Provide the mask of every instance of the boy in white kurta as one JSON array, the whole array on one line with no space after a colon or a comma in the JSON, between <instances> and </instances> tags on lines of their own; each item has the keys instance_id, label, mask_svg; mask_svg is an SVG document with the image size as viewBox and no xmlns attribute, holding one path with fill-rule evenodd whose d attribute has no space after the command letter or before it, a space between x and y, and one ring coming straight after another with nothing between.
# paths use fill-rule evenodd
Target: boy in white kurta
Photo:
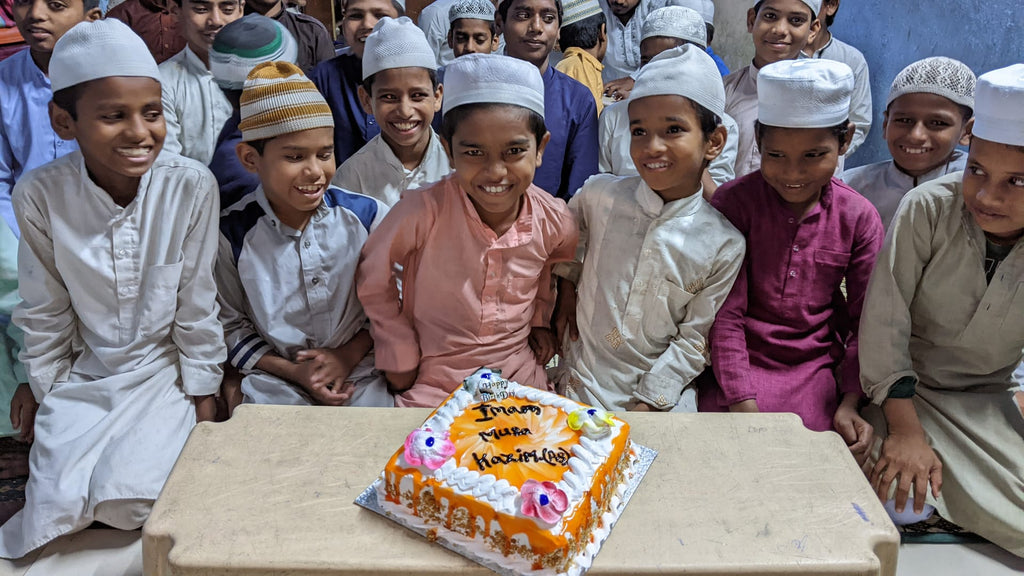
<instances>
[{"instance_id":1,"label":"boy in white kurta","mask_svg":"<svg viewBox=\"0 0 1024 576\"><path fill-rule=\"evenodd\" d=\"M354 290L356 268L363 243L388 210L377 200L328 186L335 169L333 154L333 118L325 100L297 66L284 62L267 62L251 70L240 98L242 143L236 148L240 164L260 177L260 187L222 213L217 276L229 361L245 375L240 385L245 402L262 404L394 406L382 375L374 370L367 319Z\"/></svg>"},{"instance_id":2,"label":"boy in white kurta","mask_svg":"<svg viewBox=\"0 0 1024 576\"><path fill-rule=\"evenodd\" d=\"M721 77L713 60L698 46L686 45L665 51L640 70L629 101L629 114L633 135L631 152L641 175L624 177L592 176L568 205L581 226L576 262L555 271L565 278L559 292L558 326L564 351L558 381L561 390L569 397L610 410L649 409L696 412L696 389L690 384L707 367L707 337L717 311L729 293L743 261L745 245L742 235L702 197L702 172L723 148L727 132L719 120L725 103Z\"/></svg>"},{"instance_id":3,"label":"boy in white kurta","mask_svg":"<svg viewBox=\"0 0 1024 576\"><path fill-rule=\"evenodd\" d=\"M407 16L396 19L384 17L377 23L365 42L362 64L363 84L357 89L364 112L374 115L382 131L340 166L332 181L333 185L375 198L392 207L407 189L427 186L444 178L451 170L443 145L430 125L442 102L442 89L438 82L437 69L433 53L422 32Z\"/></svg>"},{"instance_id":4,"label":"boy in white kurta","mask_svg":"<svg viewBox=\"0 0 1024 576\"><path fill-rule=\"evenodd\" d=\"M202 164L173 154L159 155L164 138L159 71L144 42L119 20L79 23L57 42L49 69L55 98L50 110L53 125L62 138L77 138L80 150L29 173L15 188L14 201L21 229L19 286L23 300L14 313L14 322L23 330L25 347L21 355L34 396L39 400L25 508L0 528L0 557L17 558L61 535L79 530L97 521L122 529L140 528L197 419L211 419L225 355L214 281L218 195L213 175Z\"/></svg>"},{"instance_id":5,"label":"boy in white kurta","mask_svg":"<svg viewBox=\"0 0 1024 576\"><path fill-rule=\"evenodd\" d=\"M870 479L883 501L894 491L894 510L924 516L927 502L944 518L982 536L1017 555L1024 556L1024 421L1012 397L1018 387L1012 378L1024 345L1024 248L1020 240L1024 232L1024 63L982 75L977 86L975 120L966 171L929 182L908 193L896 214L869 285L860 328L861 380L864 390L885 416L876 420L876 430L883 438Z\"/></svg>"}]
</instances>

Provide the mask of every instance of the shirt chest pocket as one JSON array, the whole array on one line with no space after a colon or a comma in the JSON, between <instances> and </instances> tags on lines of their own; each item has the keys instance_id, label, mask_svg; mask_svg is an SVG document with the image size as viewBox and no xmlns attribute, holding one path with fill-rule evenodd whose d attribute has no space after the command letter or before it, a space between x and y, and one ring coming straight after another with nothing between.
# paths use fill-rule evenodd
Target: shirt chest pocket
<instances>
[{"instance_id":1,"label":"shirt chest pocket","mask_svg":"<svg viewBox=\"0 0 1024 576\"><path fill-rule=\"evenodd\" d=\"M827 300L826 304L831 301L831 297L839 287L845 275L850 259L850 253L816 249L814 251L813 294L818 295Z\"/></svg>"},{"instance_id":2,"label":"shirt chest pocket","mask_svg":"<svg viewBox=\"0 0 1024 576\"><path fill-rule=\"evenodd\" d=\"M676 336L678 332L678 325L685 319L687 306L694 295L670 281L664 280L657 280L651 284L643 300L642 319L643 332L647 339L653 343L666 343Z\"/></svg>"},{"instance_id":3,"label":"shirt chest pocket","mask_svg":"<svg viewBox=\"0 0 1024 576\"><path fill-rule=\"evenodd\" d=\"M168 330L175 317L177 309L177 292L183 267L183 259L173 264L152 266L147 269L144 276L140 296L141 308L139 320L139 328L141 335L148 336L161 333Z\"/></svg>"}]
</instances>

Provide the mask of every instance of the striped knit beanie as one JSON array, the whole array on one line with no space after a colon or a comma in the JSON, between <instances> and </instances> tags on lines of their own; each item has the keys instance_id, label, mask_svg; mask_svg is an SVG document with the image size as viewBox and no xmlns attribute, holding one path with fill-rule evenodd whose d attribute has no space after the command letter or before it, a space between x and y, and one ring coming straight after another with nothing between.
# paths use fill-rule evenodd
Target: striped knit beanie
<instances>
[{"instance_id":1,"label":"striped knit beanie","mask_svg":"<svg viewBox=\"0 0 1024 576\"><path fill-rule=\"evenodd\" d=\"M298 48L295 40L290 32L280 23L270 18L258 14L252 13L228 24L218 33L209 52L210 70L219 86L227 90L242 90L248 74L256 65L264 62L279 61L296 62Z\"/></svg>"},{"instance_id":2,"label":"striped knit beanie","mask_svg":"<svg viewBox=\"0 0 1024 576\"><path fill-rule=\"evenodd\" d=\"M315 86L296 65L286 62L267 62L256 66L247 77L240 100L241 129L243 142L266 139L309 129L334 126L332 113L327 103Z\"/></svg>"}]
</instances>

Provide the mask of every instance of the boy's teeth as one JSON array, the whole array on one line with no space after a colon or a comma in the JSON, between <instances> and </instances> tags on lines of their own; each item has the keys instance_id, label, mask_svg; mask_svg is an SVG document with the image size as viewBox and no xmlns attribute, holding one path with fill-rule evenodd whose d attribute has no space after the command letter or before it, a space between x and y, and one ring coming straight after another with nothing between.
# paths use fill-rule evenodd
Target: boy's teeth
<instances>
[{"instance_id":1,"label":"boy's teeth","mask_svg":"<svg viewBox=\"0 0 1024 576\"><path fill-rule=\"evenodd\" d=\"M927 148L912 148L904 147L904 151L907 153L912 154L922 154L927 152Z\"/></svg>"},{"instance_id":2,"label":"boy's teeth","mask_svg":"<svg viewBox=\"0 0 1024 576\"><path fill-rule=\"evenodd\" d=\"M668 163L663 162L659 162L657 163L649 163L645 165L648 169L659 169L664 168L668 166Z\"/></svg>"},{"instance_id":3,"label":"boy's teeth","mask_svg":"<svg viewBox=\"0 0 1024 576\"><path fill-rule=\"evenodd\" d=\"M402 131L410 130L416 127L419 124L415 122L407 122L403 123L392 123L396 128Z\"/></svg>"},{"instance_id":4,"label":"boy's teeth","mask_svg":"<svg viewBox=\"0 0 1024 576\"><path fill-rule=\"evenodd\" d=\"M300 186L296 187L301 191L303 192L307 192L311 193L319 191L321 187L319 186Z\"/></svg>"},{"instance_id":5,"label":"boy's teeth","mask_svg":"<svg viewBox=\"0 0 1024 576\"><path fill-rule=\"evenodd\" d=\"M485 192L492 194L496 194L500 193L504 191L509 187L506 186L484 186L483 188Z\"/></svg>"},{"instance_id":6,"label":"boy's teeth","mask_svg":"<svg viewBox=\"0 0 1024 576\"><path fill-rule=\"evenodd\" d=\"M150 147L135 147L131 148L118 148L117 150L119 154L130 157L139 157L144 156L150 153L151 149Z\"/></svg>"}]
</instances>

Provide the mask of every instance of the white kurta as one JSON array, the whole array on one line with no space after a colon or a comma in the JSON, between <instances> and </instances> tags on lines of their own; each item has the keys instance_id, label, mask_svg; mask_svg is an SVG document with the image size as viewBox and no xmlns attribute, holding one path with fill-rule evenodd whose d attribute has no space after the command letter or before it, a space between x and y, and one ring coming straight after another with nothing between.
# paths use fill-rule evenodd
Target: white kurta
<instances>
[{"instance_id":1,"label":"white kurta","mask_svg":"<svg viewBox=\"0 0 1024 576\"><path fill-rule=\"evenodd\" d=\"M411 170L406 169L385 141L381 135L377 135L339 167L332 180L332 185L350 191L367 195L379 200L389 207L398 202L405 190L424 187L441 180L451 172L451 166L439 137L431 131L430 140L423 158L418 166Z\"/></svg>"},{"instance_id":2,"label":"white kurta","mask_svg":"<svg viewBox=\"0 0 1024 576\"><path fill-rule=\"evenodd\" d=\"M628 100L607 106L599 119L599 168L601 172L614 174L619 176L638 175L630 154L631 132L629 127ZM708 167L709 174L716 184L721 185L735 178L734 168L738 147L739 132L735 121L729 115L723 115L722 123L727 129L727 138L725 146L721 153Z\"/></svg>"},{"instance_id":3,"label":"white kurta","mask_svg":"<svg viewBox=\"0 0 1024 576\"><path fill-rule=\"evenodd\" d=\"M35 442L30 453L30 479L26 489L26 506L0 529L0 557L20 557L58 536L90 525L97 503L121 499L155 500L196 420L192 397L217 393L225 354L213 273L219 197L215 179L206 167L180 156L163 153L141 180L137 197L123 209L88 177L81 152L77 151L25 175L15 187L14 202L22 234L19 252L21 302L13 319L25 334L22 357L34 395L41 402L35 424Z\"/></svg>"},{"instance_id":4,"label":"white kurta","mask_svg":"<svg viewBox=\"0 0 1024 576\"><path fill-rule=\"evenodd\" d=\"M447 37L450 28L449 13L451 7L457 0L436 0L425 6L421 11L416 22L423 32L437 60L438 67L445 66L456 59L453 50L448 46Z\"/></svg>"},{"instance_id":5,"label":"white kurta","mask_svg":"<svg viewBox=\"0 0 1024 576\"><path fill-rule=\"evenodd\" d=\"M960 172L924 184L908 193L895 216L869 285L860 328L861 381L865 391L875 404L882 404L895 381L909 375L918 379L914 404L928 439L943 464L941 498L929 499L943 517L986 538L1017 555L1024 556L1024 421L1012 402L1011 394L1017 387L1010 377L1020 362L1024 338L1024 243L1019 242L999 265L990 284L985 284L985 235L963 204Z\"/></svg>"},{"instance_id":6,"label":"white kurta","mask_svg":"<svg viewBox=\"0 0 1024 576\"><path fill-rule=\"evenodd\" d=\"M760 169L760 152L757 147L755 136L755 122L758 118L757 85L758 70L752 64L733 72L723 78L726 98L725 113L733 118L738 128L736 160L734 172L736 177L741 177Z\"/></svg>"},{"instance_id":7,"label":"white kurta","mask_svg":"<svg viewBox=\"0 0 1024 576\"><path fill-rule=\"evenodd\" d=\"M623 24L616 15L612 13L606 0L598 0L606 17L606 27L608 43L606 53L602 63L604 67L602 71L602 79L606 82L630 76L640 68L640 46L642 35L642 25L648 14L657 9L666 6L665 0L639 0L634 12L629 21Z\"/></svg>"},{"instance_id":8,"label":"white kurta","mask_svg":"<svg viewBox=\"0 0 1024 576\"><path fill-rule=\"evenodd\" d=\"M164 147L165 151L177 153L208 165L213 157L217 139L223 127L232 114L232 106L216 83L212 74L195 53L187 48L160 64L162 98L167 129Z\"/></svg>"},{"instance_id":9,"label":"white kurta","mask_svg":"<svg viewBox=\"0 0 1024 576\"><path fill-rule=\"evenodd\" d=\"M956 149L948 162L926 174L915 178L901 171L895 164L893 160L889 160L849 169L844 172L842 178L852 188L860 193L874 205L882 218L883 226L888 229L899 204L906 193L917 186L953 172L965 169L967 154Z\"/></svg>"},{"instance_id":10,"label":"white kurta","mask_svg":"<svg viewBox=\"0 0 1024 576\"><path fill-rule=\"evenodd\" d=\"M825 46L814 53L812 57L829 59L847 64L853 72L855 81L850 110L850 121L856 124L856 130L846 154L848 156L854 153L859 146L865 141L872 125L872 106L870 86L869 68L863 54L856 48L837 39L833 35Z\"/></svg>"},{"instance_id":11,"label":"white kurta","mask_svg":"<svg viewBox=\"0 0 1024 576\"><path fill-rule=\"evenodd\" d=\"M611 410L623 410L638 399L663 409L696 412L696 392L692 382L708 365L708 334L717 312L728 295L743 262L745 243L743 236L698 193L690 197L666 203L637 176L619 177L599 175L591 177L568 204L580 226L576 263L558 266L555 271L578 284L577 317L580 339L566 343L558 381L561 390L571 398Z\"/></svg>"}]
</instances>

